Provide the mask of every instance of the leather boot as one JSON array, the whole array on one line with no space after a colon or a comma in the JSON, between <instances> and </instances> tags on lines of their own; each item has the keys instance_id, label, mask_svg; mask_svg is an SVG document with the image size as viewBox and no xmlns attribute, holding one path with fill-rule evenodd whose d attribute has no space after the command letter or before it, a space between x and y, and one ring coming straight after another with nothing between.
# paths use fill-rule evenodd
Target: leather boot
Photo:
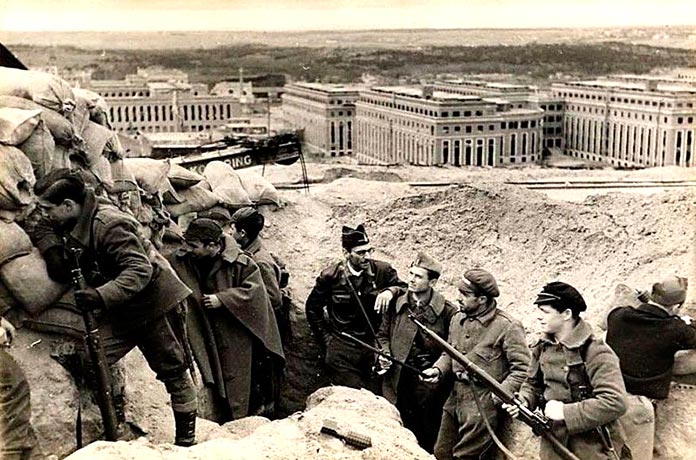
<instances>
[{"instance_id":1,"label":"leather boot","mask_svg":"<svg viewBox=\"0 0 696 460\"><path fill-rule=\"evenodd\" d=\"M196 418L197 414L196 411L188 412L180 412L174 411L175 429L175 445L183 447L189 447L195 444L195 432Z\"/></svg>"}]
</instances>

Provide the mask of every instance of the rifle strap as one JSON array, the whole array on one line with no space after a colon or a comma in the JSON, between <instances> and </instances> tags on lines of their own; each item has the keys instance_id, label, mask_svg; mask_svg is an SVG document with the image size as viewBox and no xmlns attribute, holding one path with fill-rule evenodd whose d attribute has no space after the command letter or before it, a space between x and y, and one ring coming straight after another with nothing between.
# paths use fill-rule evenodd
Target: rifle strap
<instances>
[{"instance_id":1,"label":"rifle strap","mask_svg":"<svg viewBox=\"0 0 696 460\"><path fill-rule=\"evenodd\" d=\"M342 273L345 280L354 298L355 298L360 310L362 313L367 323L369 329L372 334L376 342L377 340L377 334L361 299L352 282L351 282L347 273L345 267L341 267Z\"/></svg>"},{"instance_id":2,"label":"rifle strap","mask_svg":"<svg viewBox=\"0 0 696 460\"><path fill-rule=\"evenodd\" d=\"M487 416L485 412L483 411L478 393L475 385L470 385L476 406L484 422L484 424L492 439L498 448L505 456L511 460L519 460L502 442L498 437L494 430L491 426Z\"/></svg>"}]
</instances>

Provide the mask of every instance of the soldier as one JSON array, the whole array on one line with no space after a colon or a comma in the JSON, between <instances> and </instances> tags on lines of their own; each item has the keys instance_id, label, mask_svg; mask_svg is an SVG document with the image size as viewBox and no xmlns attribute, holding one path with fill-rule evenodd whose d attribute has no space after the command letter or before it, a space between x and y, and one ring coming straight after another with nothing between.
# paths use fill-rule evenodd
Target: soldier
<instances>
[{"instance_id":1,"label":"soldier","mask_svg":"<svg viewBox=\"0 0 696 460\"><path fill-rule=\"evenodd\" d=\"M284 365L284 356L277 327L258 266L214 220L199 217L190 223L184 235L186 246L167 257L179 276L193 292L189 299L189 310L187 320L188 337L205 386L201 393L203 417L222 423L265 411L264 404L269 400L268 395L260 394L255 385L269 376L254 374L252 364L260 356L272 355L275 366L281 369Z\"/></svg>"},{"instance_id":2,"label":"soldier","mask_svg":"<svg viewBox=\"0 0 696 460\"><path fill-rule=\"evenodd\" d=\"M342 242L344 259L325 268L316 279L316 283L306 301L306 316L312 331L325 352L325 362L331 383L356 388L367 388L377 393L378 389L370 373L374 362L374 354L340 335L341 331L375 345L376 331L380 325L382 314L393 298L405 285L398 277L396 270L388 263L370 258L372 248L363 225L359 225L354 229L346 226L342 227Z\"/></svg>"},{"instance_id":3,"label":"soldier","mask_svg":"<svg viewBox=\"0 0 696 460\"><path fill-rule=\"evenodd\" d=\"M626 410L624 385L616 355L601 339L594 336L591 326L580 318L580 313L586 310L587 306L580 293L574 287L562 282L552 282L543 287L534 303L539 307L539 320L544 336L533 346L532 361L527 377L519 392L520 399L532 409L542 409L550 421L557 438L582 460L617 460L621 458L630 458L630 451L625 444L625 438L618 419ZM540 460L556 460L561 458L544 437L541 441ZM515 406L504 404L504 408L513 416L517 416L520 410Z\"/></svg>"},{"instance_id":4,"label":"soldier","mask_svg":"<svg viewBox=\"0 0 696 460\"><path fill-rule=\"evenodd\" d=\"M458 286L459 292L459 311L450 321L448 342L478 365L511 392L517 391L525 377L530 358L522 325L497 307L496 299L500 293L495 278L488 272L479 268L466 271ZM435 455L438 460L450 459L475 460L491 458L493 451L493 441L484 421L484 416L492 428L496 427L502 418L499 409L500 402L483 386L470 379L461 365L444 352L433 367L425 370L426 381L437 382L442 378L452 374L455 379L454 387L445 403L439 432L435 446Z\"/></svg>"},{"instance_id":5,"label":"soldier","mask_svg":"<svg viewBox=\"0 0 696 460\"><path fill-rule=\"evenodd\" d=\"M93 190L87 187L79 174L66 169L59 169L36 182L35 192L39 199L38 206L47 225L40 225L32 238L46 260L48 272L58 282L69 283L69 266L64 258L67 249L71 248L80 252L79 263L89 288L73 293L78 306L98 311L111 326L115 337L104 350L109 364L113 364L135 347L139 348L150 366L170 394L176 428L175 445L188 446L195 444L196 394L185 360L184 352L169 317L190 292L156 251L146 251L144 242L139 235L137 221L117 208L111 203L97 198Z\"/></svg>"},{"instance_id":6,"label":"soldier","mask_svg":"<svg viewBox=\"0 0 696 460\"><path fill-rule=\"evenodd\" d=\"M15 332L14 326L4 318L0 317L0 460L30 460L36 454L37 446L36 436L30 421L31 414L30 389L23 370L6 350L11 346Z\"/></svg>"},{"instance_id":7,"label":"soldier","mask_svg":"<svg viewBox=\"0 0 696 460\"><path fill-rule=\"evenodd\" d=\"M660 282L654 284L650 295L643 298L641 304L636 308L625 306L614 309L608 314L606 342L615 352L619 358L623 380L630 395L628 399L629 413L647 413L639 420L654 420L656 403L668 397L675 366L675 353L681 350L696 350L696 330L690 318L678 316L679 310L685 301L688 283L686 278L671 276ZM649 436L644 436L642 427L634 421L636 417L626 416L622 420L635 459L652 458L654 432Z\"/></svg>"},{"instance_id":8,"label":"soldier","mask_svg":"<svg viewBox=\"0 0 696 460\"><path fill-rule=\"evenodd\" d=\"M409 268L408 291L398 296L387 309L378 334L378 340L383 350L395 358L421 370L431 367L442 352L442 347L418 329L408 317L412 313L429 328L445 339L448 337L450 321L458 309L443 297L441 293L434 289L442 271L441 265L425 254L420 252ZM388 372L384 375L383 386L383 396L396 406L400 413L404 426L415 434L421 447L432 454L439 429L443 406L451 388L451 382L443 380L434 385L423 382L415 372L393 364L387 359L380 357L380 367Z\"/></svg>"}]
</instances>

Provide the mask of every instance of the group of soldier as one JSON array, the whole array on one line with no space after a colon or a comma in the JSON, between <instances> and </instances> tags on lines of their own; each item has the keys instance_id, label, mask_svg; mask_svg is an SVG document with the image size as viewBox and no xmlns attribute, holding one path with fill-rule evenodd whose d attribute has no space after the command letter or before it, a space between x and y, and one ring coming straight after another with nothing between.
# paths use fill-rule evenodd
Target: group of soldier
<instances>
[{"instance_id":1,"label":"group of soldier","mask_svg":"<svg viewBox=\"0 0 696 460\"><path fill-rule=\"evenodd\" d=\"M483 268L468 269L458 281L457 304L450 303L435 287L443 269L439 262L420 252L410 265L407 282L401 281L392 265L370 258L373 249L363 225L356 228L342 227L343 259L322 271L306 302L306 317L324 352L326 368L332 384L371 389L395 404L405 426L414 433L420 445L438 459L481 460L493 458L497 447L504 449L496 434L507 414L517 417L521 407L501 401L483 382L416 325L415 319L446 341L496 381L526 407L544 415L554 435L573 454L584 460L614 460L631 458L631 435L637 430L631 420L621 419L631 404L648 401L649 410L668 395L677 350L696 349L696 330L688 318L677 315L686 297L687 279L673 276L654 284L651 292L642 294L639 307L617 305L608 312L606 343L580 315L588 308L579 290L559 280L546 284L536 296L537 318L542 335L530 348L523 326L511 314L496 307L500 292L494 276ZM564 459L547 437L541 438L540 459Z\"/></svg>"},{"instance_id":2,"label":"group of soldier","mask_svg":"<svg viewBox=\"0 0 696 460\"><path fill-rule=\"evenodd\" d=\"M653 402L667 397L676 351L696 348L696 329L676 314L686 297L686 279L671 277L655 285L638 308L617 308L609 313L606 344L580 316L588 308L581 294L569 284L554 281L544 286L535 301L543 337L530 348L522 324L496 305L500 292L494 276L482 268L467 269L459 280L457 304L448 301L436 288L443 266L425 253L417 253L404 283L390 264L371 258L373 249L364 226L342 228L343 257L322 271L306 301L306 317L323 353L326 374L332 384L369 389L396 405L405 426L414 433L420 445L439 459L490 459L500 442L495 434L507 414L518 416L519 406L504 403L415 323L414 318L466 356L532 410L540 409L563 444L582 459L629 459L630 451L620 419L631 400L625 391ZM49 275L56 281L71 283L68 254L78 254L77 263L88 285L73 292L77 307L95 313L110 332L103 342L107 362L112 365L137 346L170 395L175 424L175 445L194 445L196 416L223 422L254 414L273 416L278 406L279 388L285 365L283 339L288 333L282 264L264 248L259 234L264 226L264 216L253 208L243 208L230 215L226 209L214 210L190 222L179 245L163 255L143 236L137 221L86 184L80 173L58 169L40 180L35 187L41 217L29 234L44 258ZM0 349L2 385L26 392L14 406L28 405L28 388L14 362ZM5 448L5 458L30 459L31 441ZM124 423L123 388L112 388L119 423ZM543 460L560 458L548 440L542 438L540 455ZM0 343L11 343L12 327L5 320L0 326Z\"/></svg>"}]
</instances>

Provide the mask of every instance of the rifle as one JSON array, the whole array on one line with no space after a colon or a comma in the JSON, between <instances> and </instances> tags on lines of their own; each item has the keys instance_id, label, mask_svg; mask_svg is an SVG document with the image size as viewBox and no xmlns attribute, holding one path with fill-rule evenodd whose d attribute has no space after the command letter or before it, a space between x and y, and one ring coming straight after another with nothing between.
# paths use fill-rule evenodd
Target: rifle
<instances>
[{"instance_id":1,"label":"rifle","mask_svg":"<svg viewBox=\"0 0 696 460\"><path fill-rule=\"evenodd\" d=\"M110 373L101 341L98 323L93 312L76 305L82 312L86 330L85 337L87 347L96 378L97 388L97 403L103 420L105 440L116 441L118 437L117 430L118 425L112 395ZM82 290L88 287L79 264L79 256L81 251L77 248L68 246L67 250L71 276L71 283L76 290Z\"/></svg>"},{"instance_id":2,"label":"rifle","mask_svg":"<svg viewBox=\"0 0 696 460\"><path fill-rule=\"evenodd\" d=\"M580 460L552 433L550 421L545 416L530 409L518 398L512 393L506 389L496 380L437 334L424 325L413 315L408 316L418 328L442 346L445 352L454 360L463 366L470 375L475 377L476 381L480 383L503 402L507 404L514 405L519 409L519 419L530 427L536 436L542 436L550 442L558 455L564 460Z\"/></svg>"},{"instance_id":3,"label":"rifle","mask_svg":"<svg viewBox=\"0 0 696 460\"><path fill-rule=\"evenodd\" d=\"M427 377L423 372L415 367L395 358L389 354L382 350L372 346L365 342L347 333L343 332L338 332L341 336L345 337L367 349L375 353L388 359L394 363L399 365L413 372L422 377Z\"/></svg>"}]
</instances>

